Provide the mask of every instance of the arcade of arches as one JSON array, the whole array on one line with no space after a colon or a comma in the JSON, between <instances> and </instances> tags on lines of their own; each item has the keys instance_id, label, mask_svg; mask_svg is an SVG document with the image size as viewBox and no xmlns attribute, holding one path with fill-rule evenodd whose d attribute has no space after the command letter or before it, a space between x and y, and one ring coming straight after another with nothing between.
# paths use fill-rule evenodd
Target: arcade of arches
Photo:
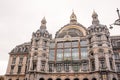
<instances>
[{"instance_id":1,"label":"arcade of arches","mask_svg":"<svg viewBox=\"0 0 120 80\"><path fill-rule=\"evenodd\" d=\"M63 80L71 80L70 78L66 78ZM75 78L73 80L81 80L79 78ZM44 78L40 78L39 80L46 80ZM89 80L91 79L85 78L82 80ZM92 78L91 80L98 80L96 78ZM48 80L54 80L52 78L48 78ZM57 78L56 80L62 80L61 78ZM111 79L114 80L118 80L115 78Z\"/></svg>"}]
</instances>

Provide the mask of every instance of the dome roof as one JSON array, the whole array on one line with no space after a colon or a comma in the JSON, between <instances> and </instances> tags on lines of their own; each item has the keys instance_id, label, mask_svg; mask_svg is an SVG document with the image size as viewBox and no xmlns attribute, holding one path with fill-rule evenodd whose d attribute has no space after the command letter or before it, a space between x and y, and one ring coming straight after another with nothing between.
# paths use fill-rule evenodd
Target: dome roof
<instances>
[{"instance_id":1,"label":"dome roof","mask_svg":"<svg viewBox=\"0 0 120 80\"><path fill-rule=\"evenodd\" d=\"M87 31L85 27L79 23L77 22L77 18L74 12L73 12L71 16L70 17L70 23L64 26L58 31L56 33L55 38L62 38L66 35L68 35L72 37L79 37L86 36L87 35Z\"/></svg>"}]
</instances>

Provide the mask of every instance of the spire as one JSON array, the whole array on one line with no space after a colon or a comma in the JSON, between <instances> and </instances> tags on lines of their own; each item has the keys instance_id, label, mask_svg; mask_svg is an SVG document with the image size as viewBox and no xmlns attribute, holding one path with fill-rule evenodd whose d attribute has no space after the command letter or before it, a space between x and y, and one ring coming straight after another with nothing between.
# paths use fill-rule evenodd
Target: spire
<instances>
[{"instance_id":1,"label":"spire","mask_svg":"<svg viewBox=\"0 0 120 80\"><path fill-rule=\"evenodd\" d=\"M77 18L74 12L75 11L73 11L70 17L70 23L74 24L75 23L77 22Z\"/></svg>"},{"instance_id":2,"label":"spire","mask_svg":"<svg viewBox=\"0 0 120 80\"><path fill-rule=\"evenodd\" d=\"M99 24L98 15L94 10L92 16L93 19L92 24L94 24L98 25Z\"/></svg>"},{"instance_id":3,"label":"spire","mask_svg":"<svg viewBox=\"0 0 120 80\"><path fill-rule=\"evenodd\" d=\"M42 20L41 19L41 24L40 29L46 29L46 24L47 22L44 16Z\"/></svg>"}]
</instances>

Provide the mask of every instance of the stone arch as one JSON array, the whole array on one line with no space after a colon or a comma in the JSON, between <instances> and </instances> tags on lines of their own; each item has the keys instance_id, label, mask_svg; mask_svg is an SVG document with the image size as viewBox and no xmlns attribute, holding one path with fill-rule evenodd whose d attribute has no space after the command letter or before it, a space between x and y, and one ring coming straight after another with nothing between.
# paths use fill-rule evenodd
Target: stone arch
<instances>
[{"instance_id":1,"label":"stone arch","mask_svg":"<svg viewBox=\"0 0 120 80\"><path fill-rule=\"evenodd\" d=\"M94 80L98 80L95 78L91 79Z\"/></svg>"},{"instance_id":2,"label":"stone arch","mask_svg":"<svg viewBox=\"0 0 120 80\"><path fill-rule=\"evenodd\" d=\"M61 80L61 78L57 78L56 80Z\"/></svg>"},{"instance_id":3,"label":"stone arch","mask_svg":"<svg viewBox=\"0 0 120 80\"><path fill-rule=\"evenodd\" d=\"M40 78L39 80L46 80L44 78Z\"/></svg>"},{"instance_id":4,"label":"stone arch","mask_svg":"<svg viewBox=\"0 0 120 80\"><path fill-rule=\"evenodd\" d=\"M65 78L65 80L71 80L69 78Z\"/></svg>"},{"instance_id":5,"label":"stone arch","mask_svg":"<svg viewBox=\"0 0 120 80\"><path fill-rule=\"evenodd\" d=\"M52 78L48 78L48 80L54 80Z\"/></svg>"},{"instance_id":6,"label":"stone arch","mask_svg":"<svg viewBox=\"0 0 120 80\"><path fill-rule=\"evenodd\" d=\"M88 78L84 78L83 80L88 80Z\"/></svg>"},{"instance_id":7,"label":"stone arch","mask_svg":"<svg viewBox=\"0 0 120 80\"><path fill-rule=\"evenodd\" d=\"M79 80L79 78L74 78L74 80Z\"/></svg>"},{"instance_id":8,"label":"stone arch","mask_svg":"<svg viewBox=\"0 0 120 80\"><path fill-rule=\"evenodd\" d=\"M114 80L118 80L115 78L111 79Z\"/></svg>"},{"instance_id":9,"label":"stone arch","mask_svg":"<svg viewBox=\"0 0 120 80\"><path fill-rule=\"evenodd\" d=\"M7 80L11 80L13 79L9 79Z\"/></svg>"}]
</instances>

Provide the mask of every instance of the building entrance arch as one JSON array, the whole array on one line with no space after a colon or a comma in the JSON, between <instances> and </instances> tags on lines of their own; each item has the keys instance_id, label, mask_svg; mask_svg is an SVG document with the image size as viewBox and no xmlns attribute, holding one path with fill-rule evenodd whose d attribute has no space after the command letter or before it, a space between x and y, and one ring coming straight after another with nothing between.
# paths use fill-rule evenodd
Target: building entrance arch
<instances>
[{"instance_id":1,"label":"building entrance arch","mask_svg":"<svg viewBox=\"0 0 120 80\"><path fill-rule=\"evenodd\" d=\"M44 78L40 78L39 80L46 80Z\"/></svg>"}]
</instances>

